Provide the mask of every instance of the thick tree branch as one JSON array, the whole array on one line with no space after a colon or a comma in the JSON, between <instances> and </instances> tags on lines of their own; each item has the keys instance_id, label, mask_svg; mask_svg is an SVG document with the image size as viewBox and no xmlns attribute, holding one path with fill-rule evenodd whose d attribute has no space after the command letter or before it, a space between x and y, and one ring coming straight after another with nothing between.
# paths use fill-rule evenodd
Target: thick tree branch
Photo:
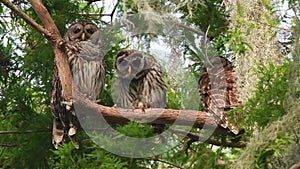
<instances>
[{"instance_id":1,"label":"thick tree branch","mask_svg":"<svg viewBox=\"0 0 300 169\"><path fill-rule=\"evenodd\" d=\"M195 33L199 35L206 36L206 33L203 32L199 30L197 30L193 28L186 25L180 23L176 23L176 25L182 28Z\"/></svg>"},{"instance_id":2,"label":"thick tree branch","mask_svg":"<svg viewBox=\"0 0 300 169\"><path fill-rule=\"evenodd\" d=\"M205 112L194 110L177 110L157 108L147 109L143 113L143 110L135 109L136 110L130 109L125 109L113 107L108 107L97 104L84 97L81 93L76 90L73 90L73 94L75 101L75 110L81 109L78 111L85 112L76 115L80 118L87 118L81 116L85 116L96 117L102 115L109 124L127 124L130 120L141 121L151 121L145 124L174 124L175 120L177 125L188 126L192 126L201 129L205 126L205 129L213 130L217 133L225 135L237 136L233 133L227 128L223 128L222 126L216 124L214 117ZM159 117L152 121L153 118L154 117ZM126 117L125 117L121 114L126 114Z\"/></svg>"},{"instance_id":3,"label":"thick tree branch","mask_svg":"<svg viewBox=\"0 0 300 169\"><path fill-rule=\"evenodd\" d=\"M59 31L47 10L41 1L35 0L30 0L30 2L46 29L51 33L51 35L48 39L52 44L53 50L55 55L56 65L58 69L58 72L59 76L62 86L62 93L63 97L67 100L71 98L72 96L72 78L65 53L61 50L62 40L61 36Z\"/></svg>"},{"instance_id":4,"label":"thick tree branch","mask_svg":"<svg viewBox=\"0 0 300 169\"><path fill-rule=\"evenodd\" d=\"M300 162L299 162L295 164L289 169L299 169L300 167Z\"/></svg>"},{"instance_id":5,"label":"thick tree branch","mask_svg":"<svg viewBox=\"0 0 300 169\"><path fill-rule=\"evenodd\" d=\"M51 17L47 10L40 0L30 0L30 2L33 8L40 19L45 27L51 34L50 39L47 39L52 43L54 44L61 40L61 36L59 31Z\"/></svg>"}]
</instances>

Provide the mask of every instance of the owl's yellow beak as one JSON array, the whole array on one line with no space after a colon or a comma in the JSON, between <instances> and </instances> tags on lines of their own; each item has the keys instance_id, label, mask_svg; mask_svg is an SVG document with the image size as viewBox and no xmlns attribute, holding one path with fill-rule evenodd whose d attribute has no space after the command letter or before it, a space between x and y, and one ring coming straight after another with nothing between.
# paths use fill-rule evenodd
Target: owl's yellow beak
<instances>
[{"instance_id":1,"label":"owl's yellow beak","mask_svg":"<svg viewBox=\"0 0 300 169\"><path fill-rule=\"evenodd\" d=\"M128 74L131 74L132 70L131 71L131 66L129 66L128 69Z\"/></svg>"},{"instance_id":2,"label":"owl's yellow beak","mask_svg":"<svg viewBox=\"0 0 300 169\"><path fill-rule=\"evenodd\" d=\"M86 40L86 36L85 33L82 33L81 37L82 41Z\"/></svg>"}]
</instances>

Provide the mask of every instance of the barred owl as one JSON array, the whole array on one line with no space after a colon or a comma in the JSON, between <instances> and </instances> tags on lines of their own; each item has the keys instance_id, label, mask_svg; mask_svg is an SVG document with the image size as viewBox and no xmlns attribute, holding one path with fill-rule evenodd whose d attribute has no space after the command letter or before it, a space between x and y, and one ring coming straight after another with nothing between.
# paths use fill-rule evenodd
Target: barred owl
<instances>
[{"instance_id":1,"label":"barred owl","mask_svg":"<svg viewBox=\"0 0 300 169\"><path fill-rule=\"evenodd\" d=\"M119 79L120 85L120 92L121 106L126 108L130 108L130 107L143 109L148 108L166 108L166 91L167 87L163 79L161 68L153 56L134 50L123 50L118 53L114 63L114 66Z\"/></svg>"},{"instance_id":2,"label":"barred owl","mask_svg":"<svg viewBox=\"0 0 300 169\"><path fill-rule=\"evenodd\" d=\"M79 91L87 96L91 100L96 100L102 92L105 81L105 65L103 59L104 55L101 49L102 46L101 41L101 35L96 25L90 22L83 21L77 22L71 25L64 37L65 45L64 45L73 80L73 87L76 87ZM52 141L55 147L58 148L58 146L63 140L65 134L67 133L72 142L75 142L75 134L80 126L74 110L67 110L66 105L62 103L64 101L62 97L62 88L60 80L58 76L58 70L55 65L53 76L51 91L51 110L54 116Z\"/></svg>"},{"instance_id":3,"label":"barred owl","mask_svg":"<svg viewBox=\"0 0 300 169\"><path fill-rule=\"evenodd\" d=\"M198 85L199 93L203 106L208 113L212 114L220 125L225 128L229 128L234 134L238 133L237 127L230 125L224 112L228 110L237 106L238 100L238 92L235 87L235 83L236 79L235 74L233 70L233 65L226 58L222 57L213 57L208 59L204 66L205 66L202 71L200 75L200 80L199 78Z\"/></svg>"}]
</instances>

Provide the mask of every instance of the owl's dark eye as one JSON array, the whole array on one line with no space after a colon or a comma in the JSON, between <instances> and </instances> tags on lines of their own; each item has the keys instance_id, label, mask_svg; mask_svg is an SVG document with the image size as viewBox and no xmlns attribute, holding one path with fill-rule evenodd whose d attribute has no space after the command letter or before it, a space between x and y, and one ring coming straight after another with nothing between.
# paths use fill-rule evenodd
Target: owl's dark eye
<instances>
[{"instance_id":1,"label":"owl's dark eye","mask_svg":"<svg viewBox=\"0 0 300 169\"><path fill-rule=\"evenodd\" d=\"M141 60L140 59L136 59L132 62L134 66L139 66L141 64Z\"/></svg>"},{"instance_id":2,"label":"owl's dark eye","mask_svg":"<svg viewBox=\"0 0 300 169\"><path fill-rule=\"evenodd\" d=\"M119 63L121 67L126 67L128 63L128 61L123 59L121 59L120 58Z\"/></svg>"},{"instance_id":3,"label":"owl's dark eye","mask_svg":"<svg viewBox=\"0 0 300 169\"><path fill-rule=\"evenodd\" d=\"M87 33L92 34L94 33L94 30L92 29L87 29Z\"/></svg>"},{"instance_id":4,"label":"owl's dark eye","mask_svg":"<svg viewBox=\"0 0 300 169\"><path fill-rule=\"evenodd\" d=\"M80 30L81 29L77 28L73 30L73 33L77 34L78 32L79 34Z\"/></svg>"}]
</instances>

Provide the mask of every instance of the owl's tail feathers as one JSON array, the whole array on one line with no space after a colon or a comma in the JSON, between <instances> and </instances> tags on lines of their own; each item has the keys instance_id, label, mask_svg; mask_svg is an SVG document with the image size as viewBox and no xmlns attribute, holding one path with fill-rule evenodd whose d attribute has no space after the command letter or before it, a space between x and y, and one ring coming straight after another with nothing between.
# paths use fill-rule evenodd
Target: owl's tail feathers
<instances>
[{"instance_id":1,"label":"owl's tail feathers","mask_svg":"<svg viewBox=\"0 0 300 169\"><path fill-rule=\"evenodd\" d=\"M70 111L67 111L67 119L66 119L68 124L67 127L67 133L71 142L72 142L76 149L80 148L79 147L79 145L76 138L76 135L78 131L78 127L80 126L78 119L77 119L75 111L74 111L72 107Z\"/></svg>"},{"instance_id":2,"label":"owl's tail feathers","mask_svg":"<svg viewBox=\"0 0 300 169\"><path fill-rule=\"evenodd\" d=\"M228 125L228 129L234 134L237 135L241 134L240 133L239 129L235 126L229 123Z\"/></svg>"},{"instance_id":3,"label":"owl's tail feathers","mask_svg":"<svg viewBox=\"0 0 300 169\"><path fill-rule=\"evenodd\" d=\"M56 150L57 148L58 150L59 145L62 143L64 135L64 127L62 123L59 119L54 118L53 123L52 139L52 142Z\"/></svg>"},{"instance_id":4,"label":"owl's tail feathers","mask_svg":"<svg viewBox=\"0 0 300 169\"><path fill-rule=\"evenodd\" d=\"M221 119L217 121L216 121L220 126L226 129L230 129L228 130L233 133L235 135L241 134L240 133L240 132L237 126L234 125L229 122L227 117L226 114L222 113L218 113L220 114L214 114L214 115L216 119Z\"/></svg>"},{"instance_id":5,"label":"owl's tail feathers","mask_svg":"<svg viewBox=\"0 0 300 169\"><path fill-rule=\"evenodd\" d=\"M222 119L219 123L219 125L222 127L229 130L233 135L234 133L234 137L240 136L239 137L244 133L245 133L245 129L243 129L239 130L239 128L228 121L227 116L223 116L223 121Z\"/></svg>"}]
</instances>

